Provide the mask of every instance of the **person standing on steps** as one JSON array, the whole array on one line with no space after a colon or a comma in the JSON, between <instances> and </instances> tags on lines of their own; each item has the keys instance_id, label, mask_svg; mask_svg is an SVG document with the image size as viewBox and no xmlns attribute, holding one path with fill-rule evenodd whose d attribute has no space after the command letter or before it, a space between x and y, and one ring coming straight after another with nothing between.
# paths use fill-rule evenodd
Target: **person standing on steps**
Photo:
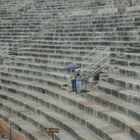
<instances>
[{"instance_id":1,"label":"person standing on steps","mask_svg":"<svg viewBox=\"0 0 140 140\"><path fill-rule=\"evenodd\" d=\"M82 78L80 68L77 73L75 79L76 77L76 86L77 94L80 93L82 85Z\"/></svg>"},{"instance_id":2,"label":"person standing on steps","mask_svg":"<svg viewBox=\"0 0 140 140\"><path fill-rule=\"evenodd\" d=\"M76 82L75 75L76 77L76 72L73 68L71 71L71 76L70 74L72 88L72 93L74 93L75 95L76 91Z\"/></svg>"}]
</instances>

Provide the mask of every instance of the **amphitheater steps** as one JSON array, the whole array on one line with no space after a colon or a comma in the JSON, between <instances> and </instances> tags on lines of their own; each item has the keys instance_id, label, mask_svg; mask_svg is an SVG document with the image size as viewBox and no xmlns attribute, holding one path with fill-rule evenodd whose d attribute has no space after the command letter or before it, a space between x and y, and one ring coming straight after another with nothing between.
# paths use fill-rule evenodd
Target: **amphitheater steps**
<instances>
[{"instance_id":1,"label":"amphitheater steps","mask_svg":"<svg viewBox=\"0 0 140 140\"><path fill-rule=\"evenodd\" d=\"M34 126L36 129L39 128L38 134L37 132L30 133L36 138L41 139L41 136L44 136L43 140L48 139L50 139L46 132L45 133L45 128L54 127L58 127L49 121L47 121L47 119L43 116L39 114L37 114L35 110L29 110L32 108L26 109L29 107L25 106L24 106L18 102L18 99L17 102L14 102L14 100L10 100L11 99L5 96L3 96L2 101L4 101L3 106L4 107L8 110L9 110L14 113L17 118L16 114L17 116L17 113L19 117L18 119L22 121L24 120L26 124L26 126L25 130L27 130L29 129L31 132L32 130L30 126L34 125ZM55 137L59 140L65 140L66 136L68 136L67 140L75 140L75 138L70 135L70 134L65 131L61 130L59 134L55 135ZM19 105L17 108L17 104ZM20 109L23 108L23 110ZM16 119L15 122L16 124ZM7 99L5 99L6 97ZM9 100L7 100L8 98ZM30 104L29 102L28 104ZM27 103L26 104L27 106ZM20 128L20 125L19 126Z\"/></svg>"},{"instance_id":2,"label":"amphitheater steps","mask_svg":"<svg viewBox=\"0 0 140 140\"><path fill-rule=\"evenodd\" d=\"M73 63L73 59L72 61L71 58L52 58L54 57L50 58L50 57L46 59L45 57L45 59L42 57L36 58L36 59L32 56L25 57L24 55L23 57L21 56L19 57L15 57L17 58L16 63L18 64L25 65L25 61L28 65L35 65L41 63L40 65L44 65L47 64L47 65L46 67L50 65L51 63L51 66L56 67L54 66L59 67L61 68L61 66L64 70L64 65L68 63ZM81 62L81 57L80 59L75 61L75 63L80 64ZM16 61L11 60L9 61L8 59L6 60L10 62L10 63L14 63ZM81 64L86 65L90 63L84 63L84 62Z\"/></svg>"},{"instance_id":3,"label":"amphitheater steps","mask_svg":"<svg viewBox=\"0 0 140 140\"><path fill-rule=\"evenodd\" d=\"M71 47L66 48L61 46L60 47L50 48L49 47L49 46L46 48L39 46L41 47L23 47L19 48L19 49L21 53L21 54L25 52L29 52L29 51L33 53L41 52L44 53L68 53L66 54L74 53L78 51L84 54L88 53L91 49L91 47L87 48L89 47L86 48L81 46L77 51L77 48ZM94 50L94 47L93 48Z\"/></svg>"},{"instance_id":4,"label":"amphitheater steps","mask_svg":"<svg viewBox=\"0 0 140 140\"><path fill-rule=\"evenodd\" d=\"M29 53L31 52L21 53L23 52L17 54L21 56L20 57L28 58L32 58L35 59L32 57L41 58L49 58L47 59L51 58L54 59L58 59L62 60L63 63L64 59L65 59L66 62L70 62L68 61L72 62L74 59L75 63L79 63L82 61L78 61L78 59L81 60L81 54L80 56L79 51L71 54L62 53L65 55L61 55L61 53L41 53L43 54L39 53Z\"/></svg>"},{"instance_id":5,"label":"amphitheater steps","mask_svg":"<svg viewBox=\"0 0 140 140\"><path fill-rule=\"evenodd\" d=\"M139 100L139 94L136 92L129 90L128 89L126 93L125 93L125 89L123 92L123 87L121 90L120 87L115 86L110 84L104 83L100 83L101 86L98 87L102 87L100 88L104 89L106 88L106 91L111 94L112 91L113 93L112 94L116 96L118 96L120 97L125 99L126 97L127 100L131 100L132 103L134 99L135 102L136 100L136 104ZM119 96L118 94L118 89L120 91ZM124 94L120 94L124 92L125 94ZM133 94L131 95L130 94L131 93L133 92ZM59 82L58 80L58 84L59 86ZM54 82L56 82L55 80ZM129 95L131 96L127 96Z\"/></svg>"},{"instance_id":6,"label":"amphitheater steps","mask_svg":"<svg viewBox=\"0 0 140 140\"><path fill-rule=\"evenodd\" d=\"M114 110L120 111L120 112L128 115L129 117L129 115L134 118L138 120L140 120L140 114L139 105L133 104L129 102L125 101L110 94L110 95L105 93L105 92L97 90L93 90L95 91L88 92L85 94L80 95L83 96L87 98L89 100L93 100L99 104L103 105L101 106L105 106L109 107Z\"/></svg>"},{"instance_id":7,"label":"amphitheater steps","mask_svg":"<svg viewBox=\"0 0 140 140\"><path fill-rule=\"evenodd\" d=\"M59 69L58 70L56 66L52 66L46 67L45 64L41 66L42 65L30 65L30 63L27 67L25 62L24 61L24 67L20 67L22 66L17 64L18 65L14 66L12 64L8 66L4 66L0 67L0 71L4 73L4 72L8 74L9 71L10 75L13 71L13 76L15 72L21 73L22 71L24 75L25 73L28 74L30 73L31 75L35 75L35 74L39 76L50 77L51 75L52 79L55 78L56 80L56 77L59 78L60 82L61 80L66 82L67 79L68 81L69 74L68 72L64 70L64 66L62 69L62 67ZM50 72L49 70L50 68ZM5 70L7 71L4 71Z\"/></svg>"},{"instance_id":8,"label":"amphitheater steps","mask_svg":"<svg viewBox=\"0 0 140 140\"><path fill-rule=\"evenodd\" d=\"M27 74L20 74L19 72L17 76L17 73L13 72L14 73L6 72L1 72L2 74L10 77L14 79L14 81L17 77L18 78L22 81L24 80L29 81L33 83L37 82L36 81L40 82L40 84L46 84L56 86L62 88L64 88L62 87L69 84L68 81L65 80L61 77L57 77L57 80L55 80L55 77L43 75L41 76L35 76L34 74L30 74L30 76L24 76Z\"/></svg>"},{"instance_id":9,"label":"amphitheater steps","mask_svg":"<svg viewBox=\"0 0 140 140\"><path fill-rule=\"evenodd\" d=\"M17 61L16 66L19 66L17 65L26 67L31 68L37 68L37 66L39 70L39 68L44 69L42 68L49 70L47 71L51 70L55 70L63 72L64 70L64 64L63 66L61 65L57 65L59 64L55 65L51 64L51 63L46 65L46 64L37 63L33 62L27 62L23 61L25 62L19 61ZM10 64L12 64L12 61L10 61ZM13 62L14 64L14 61Z\"/></svg>"},{"instance_id":10,"label":"amphitheater steps","mask_svg":"<svg viewBox=\"0 0 140 140\"><path fill-rule=\"evenodd\" d=\"M129 90L140 91L140 86L139 79L134 78L130 77L128 77L121 75L111 75L111 77L108 77L108 81L109 83L113 83L114 85L118 85L123 88L125 88Z\"/></svg>"},{"instance_id":11,"label":"amphitheater steps","mask_svg":"<svg viewBox=\"0 0 140 140\"><path fill-rule=\"evenodd\" d=\"M3 95L3 96L7 96L7 98L12 99L12 97L14 102L14 100L16 101L23 105L31 110L35 110L36 111L40 114L44 115L44 117L45 117L51 122L55 122L58 126L67 131L77 139L80 140L94 140L95 134L90 132L91 131L87 130L83 127L77 124L77 122L73 122L69 119L66 117L61 115L56 112L50 110L40 104L36 102L20 96L18 99L16 99L17 95L16 95L14 99L11 95L11 93L7 94L5 94L6 92ZM30 119L35 117L31 115ZM11 105L9 105L9 100L8 103L9 107L11 107ZM24 115L28 114L28 111L26 114L26 111ZM37 122L39 123L38 119ZM97 140L96 137L95 140Z\"/></svg>"},{"instance_id":12,"label":"amphitheater steps","mask_svg":"<svg viewBox=\"0 0 140 140\"><path fill-rule=\"evenodd\" d=\"M121 88L118 86L114 85L110 83L102 82L101 81L98 85L98 87L101 91L102 90L108 94L110 94L117 97L129 102L136 104L140 104L140 97L139 92L131 90L127 90L123 88Z\"/></svg>"},{"instance_id":13,"label":"amphitheater steps","mask_svg":"<svg viewBox=\"0 0 140 140\"><path fill-rule=\"evenodd\" d=\"M135 78L140 79L140 72L138 67L126 67L120 66L118 67L120 75L122 75Z\"/></svg>"},{"instance_id":14,"label":"amphitheater steps","mask_svg":"<svg viewBox=\"0 0 140 140\"><path fill-rule=\"evenodd\" d=\"M45 128L53 128L51 127L57 128L58 126L53 123L52 123L45 118L44 117L44 116L38 114L32 115L28 114L30 113L22 112L24 113L20 113L24 118L28 120L28 118L31 122L32 123L35 125L37 126L35 127L40 127L41 131L44 131ZM67 136L67 140L77 140L67 132L61 129L59 133L60 134L56 134L55 137L55 139L61 140L65 140ZM28 112L31 112L32 113L29 109ZM39 138L41 137L39 136L38 136ZM18 112L17 109L16 111Z\"/></svg>"},{"instance_id":15,"label":"amphitheater steps","mask_svg":"<svg viewBox=\"0 0 140 140\"><path fill-rule=\"evenodd\" d=\"M83 114L83 113L78 111L77 113L77 110L73 109L72 108L70 105L69 107L65 107L65 110L64 108L62 109L60 110L62 110L65 112L64 110L71 111L70 112L69 115L71 114L71 117L74 117L73 113L74 115L75 113L75 118L78 122L78 120L81 121L82 124L82 119L84 123L84 119L89 121L85 123L87 123L87 127L89 127L91 129L97 129L93 127L92 124L96 124L96 128L97 127L99 128L95 131L99 130L98 131L102 128L102 131L100 132L101 134L103 130L105 134L106 132L107 134L105 135L110 135L113 139L118 140L116 139L121 139L121 136L124 140L124 137L128 137L128 135L123 133L122 130L112 125L107 123L107 122L102 121L97 118L95 120L92 116L91 118L86 115L88 114ZM50 100L50 99L49 97L50 104L53 103L53 104L49 106L55 106L54 108L54 109L57 108L58 104L60 107L64 106L60 101L56 104L56 100L54 103L54 101ZM11 95L7 97L11 98L9 97L11 96L13 98L17 98L16 96L18 95L12 96L14 95ZM24 102L20 96L18 99L18 100ZM81 117L82 114L83 118L80 118L76 115L80 115L80 117ZM40 106L36 109L40 108L38 109L42 108L40 109L44 108ZM42 95L42 100L45 99L45 97L44 99ZM5 94L4 92L3 96ZM47 96L46 100L48 98ZM46 112L45 109L44 112ZM100 126L101 128L98 127ZM130 140L130 135L129 138ZM55 105L54 104L55 102ZM60 119L61 121L61 118Z\"/></svg>"},{"instance_id":16,"label":"amphitheater steps","mask_svg":"<svg viewBox=\"0 0 140 140\"><path fill-rule=\"evenodd\" d=\"M140 66L140 62L138 61L137 63L136 60L133 60L129 61L122 59L118 58L114 59L116 58L112 59L111 61L114 61L110 63L113 65L113 64L117 64L121 66L125 66L130 67L128 66L135 67L139 67Z\"/></svg>"},{"instance_id":17,"label":"amphitheater steps","mask_svg":"<svg viewBox=\"0 0 140 140\"><path fill-rule=\"evenodd\" d=\"M36 78L39 79L42 77L44 77L44 81L46 79L47 81L47 78L51 77L53 81L54 78L58 78L61 82L67 80L68 74L65 73L63 74L59 72L55 73L54 71L50 72L44 70L43 72L43 69L41 74L41 70L36 69L38 70L31 69L30 71L30 69L25 67L26 68L21 68L21 70L19 66L14 67L10 66L9 66L7 70L7 67L4 67L0 68L0 72L4 75L8 75L11 77L14 77L12 78L16 77L17 72L21 77L23 76L27 77L24 75L29 74L31 75L29 76L32 80L34 74L35 76L36 74ZM3 71L6 70L8 71ZM12 76L9 75L14 75Z\"/></svg>"},{"instance_id":18,"label":"amphitheater steps","mask_svg":"<svg viewBox=\"0 0 140 140\"><path fill-rule=\"evenodd\" d=\"M119 86L123 81L123 85L127 83L126 79L117 79L113 77L108 80L119 83L113 85L109 83L100 83L99 88L109 94L105 95L101 94L101 97L98 97L98 93L94 93L95 95L83 95L82 97L78 95L69 95L68 92L61 90L59 87L65 83L65 79L61 75L57 76L52 72L59 71L59 73L64 72L63 64L71 59L70 62L74 61L74 55L67 54L74 52L78 53L78 49L83 53L80 47L84 48L95 45L103 45L119 47L120 49L128 45L132 45L134 43L139 43L139 37L140 18L139 7L128 7L128 2L126 5L118 3L108 6L112 2L108 0L106 2L89 0L85 1L81 0L75 0L74 2L70 0L64 1L58 1L36 0L27 11L18 11L13 14L9 13L11 6L16 9L20 2L17 4L12 1L6 0L4 4L7 6L0 5L1 8L9 6L8 10L1 10L0 16L2 20L0 24L0 41L8 43L9 47L10 45L21 47L20 46L42 47L51 48L53 46L54 51L57 47L65 49L70 46L75 46L74 51L72 50L67 53L66 51L58 51L53 54L51 50L47 52L40 51L36 52L32 50L27 50L19 51L20 58L17 57L15 61L11 61L12 66L24 67L28 69L52 71L51 75L44 76L40 76L33 72L24 74L20 74L20 67L17 73L10 70L10 68L1 74L6 76L1 76L2 82L1 86L4 91L1 97L8 98L7 104L3 103L7 109L20 112L20 108L14 106L14 102L18 102L20 104L26 106L31 114L27 117L28 113L26 112L21 112L24 117L32 120L32 123L39 123L42 127L43 119L39 122L41 118L35 116L32 112L36 111L43 115L47 115L47 112L56 116L57 118L56 122L59 123L61 119L64 122L70 119L78 121L79 125L77 125L70 122L66 122L71 128L73 124L74 130L78 133L77 128L82 127L81 132L83 132L81 136L88 138L87 134L84 133L83 123L86 121L88 129L92 132L96 132L100 136L104 134L108 140L112 139L115 140L140 140L139 117L140 114L138 108L140 101L139 92L131 90L125 90L123 86ZM129 66L140 66L139 60L139 56L133 53L133 51L138 52L140 47L131 46L133 47L129 47L125 54L126 59L128 55L128 61L123 58L116 58L113 55L115 64ZM62 52L65 52L69 58L66 61L60 62L65 58ZM53 64L49 64L42 60L45 56ZM79 60L74 62L79 63L81 54L79 54L75 57ZM133 58L129 61L129 53L132 53ZM47 117L54 121L51 115ZM32 62L31 63L33 57L37 60ZM69 140L74 140L69 135ZM51 108L54 110L47 109L46 106ZM10 94L14 92L18 95ZM64 115L64 119L59 116ZM23 59L21 58L27 58L28 60ZM136 86L136 85L133 81L133 85ZM136 57L137 62L134 61ZM39 94L44 93L43 96ZM39 103L42 105L38 107ZM61 61L57 61L58 58ZM64 135L68 135L65 132ZM134 137L129 136L130 134ZM92 97L91 100L88 99Z\"/></svg>"},{"instance_id":19,"label":"amphitheater steps","mask_svg":"<svg viewBox=\"0 0 140 140\"><path fill-rule=\"evenodd\" d=\"M54 47L54 48L48 46L47 48L45 47L37 46L39 47L21 47L19 48L20 52L30 52L28 51L37 52L45 52L43 53L47 52L45 53L50 52L50 53L59 52L67 52L68 53L70 49L70 52L74 52L77 51L77 48L73 46L74 47L68 47L66 48L62 46L58 47ZM93 48L94 50L94 47L90 48L92 47L87 47L87 48L83 46L81 46L78 50L83 53L87 53Z\"/></svg>"},{"instance_id":20,"label":"amphitheater steps","mask_svg":"<svg viewBox=\"0 0 140 140\"><path fill-rule=\"evenodd\" d=\"M91 48L92 47L88 48L85 49L84 47L82 50L82 46L80 49L80 46L77 50L77 48L73 49L75 48L61 48L57 49L59 48L54 49L42 48L41 47L38 49L37 50L35 46L33 49L33 47L29 49L29 48L22 49L24 48L19 48L19 54L23 56L23 55L26 56L27 54L27 56L31 55L29 56L37 55L35 56L41 55L39 56L44 55L46 55L48 58L50 55L55 56L61 56L61 54L65 54L67 56L65 57L70 57L74 55L74 54L78 54L75 57L77 58L82 56L83 54L83 56L88 53L92 50L94 50L95 54L96 53L104 49L106 47L104 46L105 47L98 46Z\"/></svg>"},{"instance_id":21,"label":"amphitheater steps","mask_svg":"<svg viewBox=\"0 0 140 140\"><path fill-rule=\"evenodd\" d=\"M27 67L28 68L24 67L25 68L18 66L16 66L12 67L14 66L10 66L6 67L4 65L1 69L0 67L0 72L4 74L8 74L9 73L10 75L11 71L14 76L15 71L17 73L21 73L22 72L24 74L31 74L30 77L33 73L34 74L37 76L43 76L41 75L51 76L53 78L54 77L59 79L60 77L61 81L63 78L63 80L67 80L69 77L69 76L67 72L65 73L58 72L54 71L56 72L52 71L48 72L48 71L36 69L30 69ZM7 71L3 71L4 69L8 69L7 68L9 69Z\"/></svg>"},{"instance_id":22,"label":"amphitheater steps","mask_svg":"<svg viewBox=\"0 0 140 140\"><path fill-rule=\"evenodd\" d=\"M21 134L21 132L24 134L30 139L33 140L50 140L50 139L46 134L42 132L33 125L30 123L25 121L18 117L14 114L13 113L11 114L8 112L12 110L6 110L5 107L6 106L1 106L3 107L1 108L0 106L0 118L1 118L7 122L11 124L12 124L12 128L14 128L18 133L19 129ZM11 107L16 107L12 105L8 102L7 105L11 105L10 108ZM1 105L4 105L2 103L1 103ZM3 101L2 99L1 102Z\"/></svg>"},{"instance_id":23,"label":"amphitheater steps","mask_svg":"<svg viewBox=\"0 0 140 140\"><path fill-rule=\"evenodd\" d=\"M48 64L50 63L56 65L60 64L59 65L61 66L62 64L63 68L65 64L69 63L73 63L73 61L70 57L72 56L68 57L68 55L66 59L66 57L62 58L57 59L59 58L53 58L53 56L51 56L51 60L49 55L47 59L42 57L35 58L32 56L24 57L26 56L22 56L18 57L19 56L16 57L17 59L18 64L19 62L23 63L23 61L26 62L24 61L33 62L37 62L35 63L41 62L43 64L49 63ZM80 60L75 60L74 63L81 63L81 59L83 59L79 56L79 58L78 57L78 56L74 58L77 59L78 59ZM89 63L84 63L84 62L81 64L85 64L85 65ZM15 61L10 61L13 62Z\"/></svg>"},{"instance_id":24,"label":"amphitheater steps","mask_svg":"<svg viewBox=\"0 0 140 140\"><path fill-rule=\"evenodd\" d=\"M104 115L107 116L108 116L108 112L107 114L108 110L107 112L102 111L105 109L101 108L99 107L101 106L98 106L93 109L97 110L94 112L100 112L100 110L102 115L101 116L103 115L104 117ZM81 102L82 103L80 98L79 104L80 102L81 106L79 106L80 109L84 109L84 107L85 105L85 109L88 113L88 110L90 113L90 108L88 104L89 103L87 100L88 103L87 104L83 104L84 106L82 106ZM127 128L127 124L126 122L122 122L126 119L127 121L127 117L129 120L129 117L128 116L124 116L125 119L123 121L118 119L121 119L117 116L115 116L111 119L113 120L113 119L118 121L119 122L121 123L119 124L126 123L125 125L126 125ZM73 99L72 102L72 104L74 101L75 100L75 102L79 100L78 99ZM62 94L61 93L62 97L65 93L64 94L61 90ZM70 103L71 101L70 100L72 99L67 99L65 100L69 100ZM56 92L57 94L58 92L58 88ZM94 106L92 104L92 110ZM138 123L140 122L136 121L134 121ZM139 138L139 133L138 131L138 136ZM53 90L50 91L55 92ZM128 126L129 127L131 128L131 126ZM138 130L139 131L138 128L136 131ZM112 110L111 112L113 113ZM87 107L87 111L86 109ZM110 117L112 117L111 115ZM90 105L91 107L91 104ZM114 121L113 122L114 124Z\"/></svg>"},{"instance_id":25,"label":"amphitheater steps","mask_svg":"<svg viewBox=\"0 0 140 140\"><path fill-rule=\"evenodd\" d=\"M91 107L93 108L91 109L90 110L91 106L90 102L89 105L87 101L87 104L85 101L85 105L83 101L80 101L79 102L79 103L78 102L78 99L73 98L75 99L70 99L70 96L68 100L66 97L63 97L64 96L65 93L62 91L63 90L57 89L55 92L53 87L52 86L53 89L51 89L51 93L52 91L54 95L55 94L59 92L57 91L63 92L63 94L62 92L63 96L61 94L62 97L61 98L65 101L65 100L70 103L72 104L79 104L78 106L79 106L79 108L88 112L97 112L95 113L102 115L99 117L103 117L104 115L105 118L109 118L107 117L108 115L109 114L105 114L109 111L106 112L105 109L106 108L101 108L101 107L96 105L95 107L95 105ZM57 94L56 98L58 96ZM111 114L110 117L112 117ZM84 99L79 99L82 100ZM48 91L48 88L47 89ZM83 105L82 103L83 102ZM116 117L115 118L116 120ZM118 122L118 119L117 120Z\"/></svg>"}]
</instances>

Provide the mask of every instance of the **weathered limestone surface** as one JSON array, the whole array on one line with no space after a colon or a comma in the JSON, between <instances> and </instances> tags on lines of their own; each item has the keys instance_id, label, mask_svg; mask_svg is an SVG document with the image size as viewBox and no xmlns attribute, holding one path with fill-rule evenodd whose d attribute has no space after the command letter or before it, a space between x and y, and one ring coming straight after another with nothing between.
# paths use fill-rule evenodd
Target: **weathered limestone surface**
<instances>
[{"instance_id":1,"label":"weathered limestone surface","mask_svg":"<svg viewBox=\"0 0 140 140\"><path fill-rule=\"evenodd\" d=\"M73 0L19 0L6 0L0 2L0 48L6 47L6 54L0 53L0 58L1 62L0 69L0 118L12 124L15 130L23 133L31 140L51 140L44 130L47 127L56 127L60 128L60 133L55 135L55 140L140 140L140 3L136 0L131 1L129 0L118 1L114 0ZM95 89L88 92L75 95L70 94L69 91L64 89L64 85L70 84L69 73L64 70L64 65L68 63L74 62L86 67L91 62L82 61L82 58L92 50L99 47L95 54L104 47L109 47L109 60L108 69L106 78L100 80Z\"/></svg>"}]
</instances>

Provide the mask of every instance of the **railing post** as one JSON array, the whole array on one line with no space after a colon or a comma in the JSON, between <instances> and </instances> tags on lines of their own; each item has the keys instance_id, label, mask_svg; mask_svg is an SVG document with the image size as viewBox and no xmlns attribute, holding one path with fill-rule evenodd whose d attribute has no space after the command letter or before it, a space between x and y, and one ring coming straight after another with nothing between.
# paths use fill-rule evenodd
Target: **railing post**
<instances>
[{"instance_id":1,"label":"railing post","mask_svg":"<svg viewBox=\"0 0 140 140\"><path fill-rule=\"evenodd\" d=\"M12 140L12 126L10 122L10 129L9 140Z\"/></svg>"},{"instance_id":2,"label":"railing post","mask_svg":"<svg viewBox=\"0 0 140 140\"><path fill-rule=\"evenodd\" d=\"M55 140L55 137L53 133L52 134L52 140Z\"/></svg>"}]
</instances>

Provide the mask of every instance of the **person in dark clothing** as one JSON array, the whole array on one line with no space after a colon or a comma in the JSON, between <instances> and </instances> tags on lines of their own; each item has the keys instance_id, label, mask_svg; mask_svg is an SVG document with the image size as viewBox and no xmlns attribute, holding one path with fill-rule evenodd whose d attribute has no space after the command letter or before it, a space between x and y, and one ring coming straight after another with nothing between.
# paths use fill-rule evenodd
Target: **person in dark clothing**
<instances>
[{"instance_id":1,"label":"person in dark clothing","mask_svg":"<svg viewBox=\"0 0 140 140\"><path fill-rule=\"evenodd\" d=\"M96 73L98 74L95 74L94 79L94 81L99 81L100 75L100 73Z\"/></svg>"},{"instance_id":2,"label":"person in dark clothing","mask_svg":"<svg viewBox=\"0 0 140 140\"><path fill-rule=\"evenodd\" d=\"M100 79L100 74L101 74L104 72L100 71L96 73L95 74L93 77L93 79L95 83L96 85Z\"/></svg>"}]
</instances>

